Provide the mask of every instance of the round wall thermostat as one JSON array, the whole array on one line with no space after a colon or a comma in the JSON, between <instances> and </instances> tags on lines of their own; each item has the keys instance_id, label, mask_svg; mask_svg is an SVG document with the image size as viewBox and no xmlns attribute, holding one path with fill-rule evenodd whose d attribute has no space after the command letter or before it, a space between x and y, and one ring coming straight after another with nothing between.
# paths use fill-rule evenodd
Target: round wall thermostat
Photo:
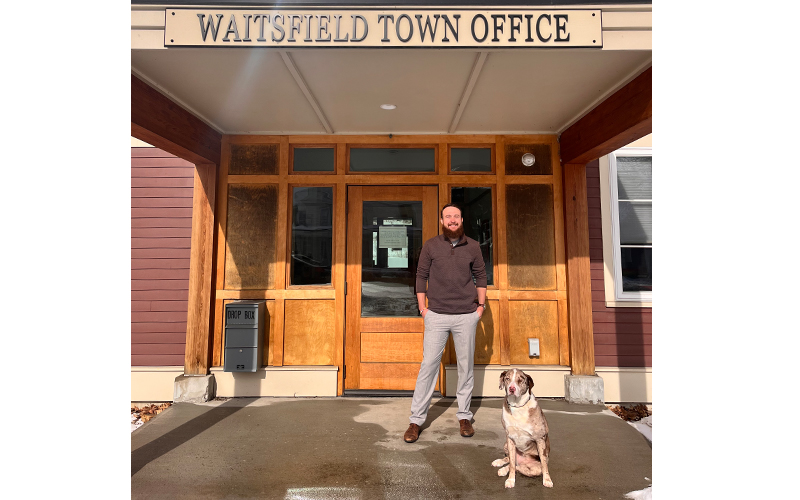
<instances>
[{"instance_id":1,"label":"round wall thermostat","mask_svg":"<svg viewBox=\"0 0 800 500\"><path fill-rule=\"evenodd\" d=\"M524 166L529 167L535 164L535 157L533 154L529 153L525 153L522 157L522 162Z\"/></svg>"}]
</instances>

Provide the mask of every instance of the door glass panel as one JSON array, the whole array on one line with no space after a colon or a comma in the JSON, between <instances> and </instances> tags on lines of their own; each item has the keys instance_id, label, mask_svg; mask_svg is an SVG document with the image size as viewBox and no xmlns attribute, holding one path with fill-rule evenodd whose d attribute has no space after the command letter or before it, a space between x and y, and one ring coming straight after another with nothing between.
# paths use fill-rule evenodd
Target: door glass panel
<instances>
[{"instance_id":1,"label":"door glass panel","mask_svg":"<svg viewBox=\"0 0 800 500\"><path fill-rule=\"evenodd\" d=\"M295 285L322 285L331 284L332 252L332 232L333 188L329 187L294 187L292 196L291 269L290 284Z\"/></svg>"},{"instance_id":2,"label":"door glass panel","mask_svg":"<svg viewBox=\"0 0 800 500\"><path fill-rule=\"evenodd\" d=\"M451 191L451 201L462 208L462 216L465 235L476 240L480 246L486 268L487 280L487 285L493 285L493 249L492 226L492 206L491 187L453 187Z\"/></svg>"},{"instance_id":3,"label":"door glass panel","mask_svg":"<svg viewBox=\"0 0 800 500\"><path fill-rule=\"evenodd\" d=\"M362 317L392 316L397 317L419 317L418 306L414 289L417 264L422 245L422 201L364 201L363 206L362 243L362 282L361 313Z\"/></svg>"}]
</instances>

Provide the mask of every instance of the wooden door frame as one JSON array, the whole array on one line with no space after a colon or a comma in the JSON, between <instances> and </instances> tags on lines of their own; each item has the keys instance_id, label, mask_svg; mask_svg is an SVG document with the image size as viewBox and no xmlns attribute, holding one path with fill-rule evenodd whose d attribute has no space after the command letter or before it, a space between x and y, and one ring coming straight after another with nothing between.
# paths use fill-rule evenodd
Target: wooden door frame
<instances>
[{"instance_id":1,"label":"wooden door frame","mask_svg":"<svg viewBox=\"0 0 800 500\"><path fill-rule=\"evenodd\" d=\"M345 372L343 390L359 390L361 342L361 297L359 284L361 280L362 245L361 238L361 218L364 200L373 201L392 201L422 198L423 204L423 230L422 237L423 243L438 234L438 184L424 185L346 185L347 198L346 225L346 246L347 250L345 259L346 271L344 359ZM440 392L444 395L445 380L444 355L440 364L439 384ZM365 190L383 190L379 193L368 193L365 198ZM351 220L359 220L358 224L350 224Z\"/></svg>"}]
</instances>

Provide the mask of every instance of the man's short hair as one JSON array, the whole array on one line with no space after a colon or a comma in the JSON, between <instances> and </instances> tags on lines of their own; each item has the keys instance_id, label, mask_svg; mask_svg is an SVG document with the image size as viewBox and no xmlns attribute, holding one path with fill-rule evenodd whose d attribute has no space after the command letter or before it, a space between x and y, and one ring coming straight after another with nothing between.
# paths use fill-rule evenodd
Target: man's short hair
<instances>
[{"instance_id":1,"label":"man's short hair","mask_svg":"<svg viewBox=\"0 0 800 500\"><path fill-rule=\"evenodd\" d=\"M447 203L449 204L444 205L440 211L440 219L444 218L443 217L443 212L445 208L452 207L457 208L459 211L461 216L463 217L463 212L462 208L458 205L454 203Z\"/></svg>"}]
</instances>

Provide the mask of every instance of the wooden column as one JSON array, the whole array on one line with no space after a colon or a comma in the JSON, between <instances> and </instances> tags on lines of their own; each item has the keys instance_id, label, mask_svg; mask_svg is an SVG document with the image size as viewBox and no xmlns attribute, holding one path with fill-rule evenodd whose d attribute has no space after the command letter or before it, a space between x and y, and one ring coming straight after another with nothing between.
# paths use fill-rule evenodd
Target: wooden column
<instances>
[{"instance_id":1,"label":"wooden column","mask_svg":"<svg viewBox=\"0 0 800 500\"><path fill-rule=\"evenodd\" d=\"M216 164L196 164L194 179L190 265L188 308L184 373L188 375L206 375L209 368L212 344L211 327L212 289L212 281L214 246L214 215L216 180Z\"/></svg>"},{"instance_id":2,"label":"wooden column","mask_svg":"<svg viewBox=\"0 0 800 500\"><path fill-rule=\"evenodd\" d=\"M220 163L222 135L204 122L135 76L131 74L131 135L163 150L195 164L192 223L189 290L184 374L191 375L207 375L210 364L212 336L211 332L213 299L214 221L217 168Z\"/></svg>"},{"instance_id":3,"label":"wooden column","mask_svg":"<svg viewBox=\"0 0 800 500\"><path fill-rule=\"evenodd\" d=\"M566 164L564 168L565 232L566 244L567 274L567 295L569 314L570 364L572 375L595 375L594 347L593 340L592 309L588 221L588 206L585 164Z\"/></svg>"},{"instance_id":4,"label":"wooden column","mask_svg":"<svg viewBox=\"0 0 800 500\"><path fill-rule=\"evenodd\" d=\"M647 69L622 88L610 96L560 135L560 156L563 165L567 272L567 298L569 313L570 366L574 375L595 375L595 369L591 301L591 280L590 271L586 167L587 163L612 152L652 132L652 67Z\"/></svg>"}]
</instances>

